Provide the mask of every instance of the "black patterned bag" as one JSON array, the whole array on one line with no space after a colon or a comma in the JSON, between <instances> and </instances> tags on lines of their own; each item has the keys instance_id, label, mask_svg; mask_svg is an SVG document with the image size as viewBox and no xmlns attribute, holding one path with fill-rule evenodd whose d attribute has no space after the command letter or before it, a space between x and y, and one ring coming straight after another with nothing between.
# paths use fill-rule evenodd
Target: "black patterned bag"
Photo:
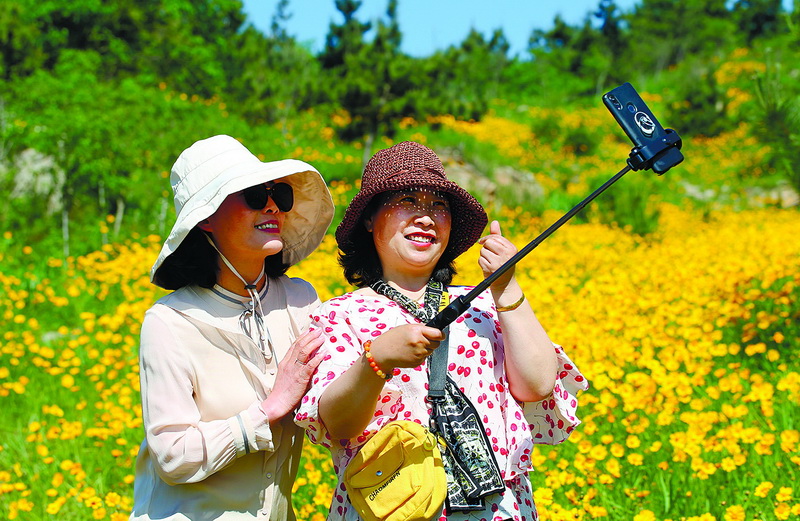
<instances>
[{"instance_id":1,"label":"black patterned bag","mask_svg":"<svg viewBox=\"0 0 800 521\"><path fill-rule=\"evenodd\" d=\"M484 508L484 498L505 489L493 451L479 415L473 405L446 372L449 343L447 337L434 352L431 358L429 368L429 396L432 406L430 430L443 438L446 444L442 454L445 470L447 474L447 507L449 511L470 511Z\"/></svg>"}]
</instances>

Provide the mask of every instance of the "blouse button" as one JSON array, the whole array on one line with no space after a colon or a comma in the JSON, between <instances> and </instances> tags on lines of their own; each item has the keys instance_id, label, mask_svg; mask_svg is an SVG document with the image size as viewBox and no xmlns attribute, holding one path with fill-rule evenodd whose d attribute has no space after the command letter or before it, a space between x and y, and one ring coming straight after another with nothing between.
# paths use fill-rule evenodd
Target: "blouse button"
<instances>
[{"instance_id":1,"label":"blouse button","mask_svg":"<svg viewBox=\"0 0 800 521\"><path fill-rule=\"evenodd\" d=\"M269 479L273 478L272 477L272 473L267 473L266 476Z\"/></svg>"}]
</instances>

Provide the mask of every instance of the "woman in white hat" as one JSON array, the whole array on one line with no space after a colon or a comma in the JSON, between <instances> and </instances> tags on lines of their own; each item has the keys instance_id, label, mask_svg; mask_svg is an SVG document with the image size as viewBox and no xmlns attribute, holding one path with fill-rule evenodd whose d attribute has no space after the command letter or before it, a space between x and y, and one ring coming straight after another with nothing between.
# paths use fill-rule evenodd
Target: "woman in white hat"
<instances>
[{"instance_id":1,"label":"woman in white hat","mask_svg":"<svg viewBox=\"0 0 800 521\"><path fill-rule=\"evenodd\" d=\"M174 291L157 302L145 315L141 333L140 374L145 438L137 458L132 519L295 519L290 496L302 449L302 430L294 425L291 413L304 393L310 376L320 361L317 351L322 341L319 333L305 333L311 312L320 301L309 283L283 275L288 267L302 260L320 244L332 219L334 206L323 178L312 166L294 159L263 163L234 138L221 135L198 141L181 154L170 172L177 219L151 271L151 280L157 285Z\"/></svg>"}]
</instances>

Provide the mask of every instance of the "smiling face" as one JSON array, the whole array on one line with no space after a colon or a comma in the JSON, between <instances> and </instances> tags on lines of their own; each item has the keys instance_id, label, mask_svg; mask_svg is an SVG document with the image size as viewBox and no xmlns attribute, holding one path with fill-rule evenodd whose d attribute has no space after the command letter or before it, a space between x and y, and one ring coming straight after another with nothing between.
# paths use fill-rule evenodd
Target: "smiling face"
<instances>
[{"instance_id":1,"label":"smiling face","mask_svg":"<svg viewBox=\"0 0 800 521\"><path fill-rule=\"evenodd\" d=\"M255 210L248 205L241 191L228 196L213 215L199 225L200 228L212 234L214 242L222 253L242 274L256 270L257 276L266 257L279 252L284 248L280 233L283 227L286 215L278 209L272 197L268 199L263 209ZM265 185L269 187L275 183L270 182Z\"/></svg>"},{"instance_id":2,"label":"smiling face","mask_svg":"<svg viewBox=\"0 0 800 521\"><path fill-rule=\"evenodd\" d=\"M378 208L372 216L365 220L365 227L372 233L375 247L381 262L385 280L396 280L401 278L418 277L428 279L445 250L449 241L451 226L451 217L449 201L446 195L427 189L409 189L382 194Z\"/></svg>"}]
</instances>

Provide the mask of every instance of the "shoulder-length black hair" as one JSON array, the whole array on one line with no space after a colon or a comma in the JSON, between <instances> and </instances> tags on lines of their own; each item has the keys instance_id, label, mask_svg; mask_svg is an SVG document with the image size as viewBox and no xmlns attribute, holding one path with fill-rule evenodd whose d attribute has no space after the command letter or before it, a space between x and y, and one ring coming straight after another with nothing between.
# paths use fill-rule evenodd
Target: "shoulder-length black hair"
<instances>
[{"instance_id":1,"label":"shoulder-length black hair","mask_svg":"<svg viewBox=\"0 0 800 521\"><path fill-rule=\"evenodd\" d=\"M218 253L206 239L204 230L194 227L174 252L166 258L156 272L154 278L154 282L161 287L170 290L175 290L188 285L198 285L205 288L212 288L216 283L219 270ZM283 262L281 252L266 257L265 262L266 275L272 278L276 278L282 275L288 270L289 266Z\"/></svg>"},{"instance_id":2,"label":"shoulder-length black hair","mask_svg":"<svg viewBox=\"0 0 800 521\"><path fill-rule=\"evenodd\" d=\"M383 271L377 251L375 247L372 233L366 230L363 219L374 214L383 198L377 196L372 199L363 212L361 222L356 226L350 239L346 244L340 244L339 263L343 269L344 275L349 283L359 288L366 287L383 277ZM454 259L445 251L434 269L430 280L449 285L457 272L454 265Z\"/></svg>"}]
</instances>

